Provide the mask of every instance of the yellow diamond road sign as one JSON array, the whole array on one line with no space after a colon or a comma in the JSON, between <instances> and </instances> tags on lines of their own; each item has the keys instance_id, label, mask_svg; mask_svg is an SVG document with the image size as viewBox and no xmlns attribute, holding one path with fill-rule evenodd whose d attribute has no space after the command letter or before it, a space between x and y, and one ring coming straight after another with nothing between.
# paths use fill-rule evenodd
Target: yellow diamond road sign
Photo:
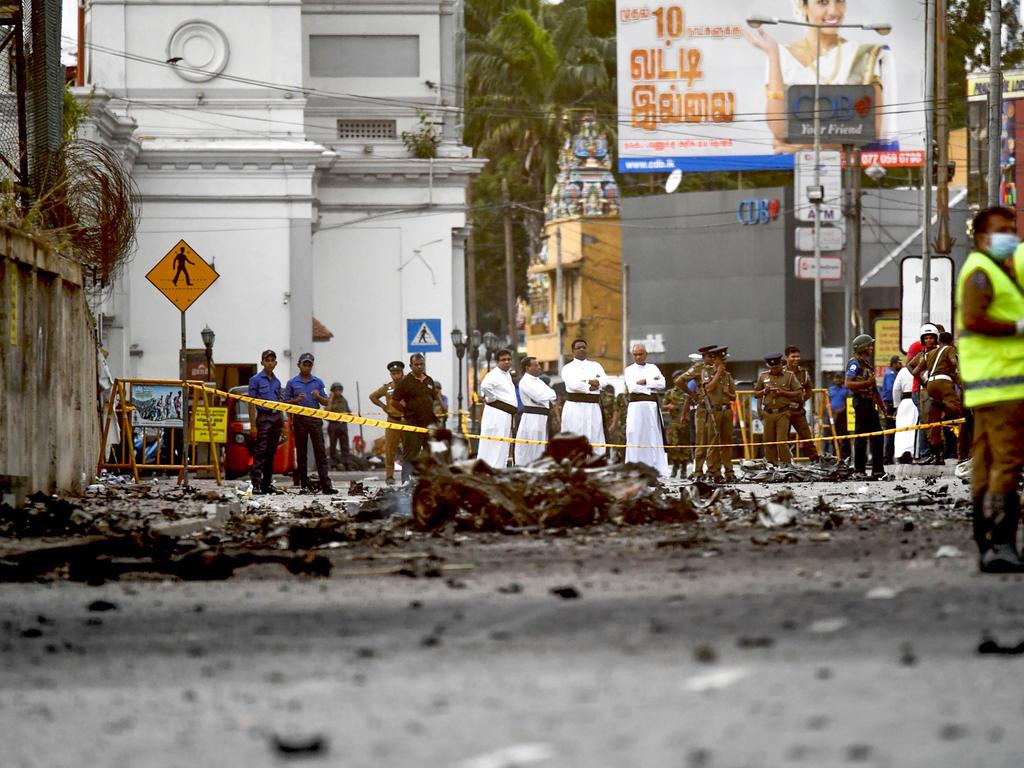
<instances>
[{"instance_id":1,"label":"yellow diamond road sign","mask_svg":"<svg viewBox=\"0 0 1024 768\"><path fill-rule=\"evenodd\" d=\"M147 279L176 306L184 313L219 277L218 273L182 239L147 273Z\"/></svg>"}]
</instances>

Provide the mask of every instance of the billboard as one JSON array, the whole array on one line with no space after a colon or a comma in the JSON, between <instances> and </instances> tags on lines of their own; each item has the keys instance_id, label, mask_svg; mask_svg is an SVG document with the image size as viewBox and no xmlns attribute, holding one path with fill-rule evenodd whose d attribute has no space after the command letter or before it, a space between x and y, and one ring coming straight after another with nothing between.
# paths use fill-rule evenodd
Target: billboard
<instances>
[{"instance_id":1,"label":"billboard","mask_svg":"<svg viewBox=\"0 0 1024 768\"><path fill-rule=\"evenodd\" d=\"M924 5L919 3L866 0L825 4L804 0L617 0L618 170L625 173L696 171L793 169L793 153L804 146L788 143L787 126L791 112L806 112L806 105L790 104L788 86L815 84L815 30L787 24L766 24L754 30L745 22L752 14L787 21L892 25L892 33L886 36L864 29L826 30L822 32L819 71L821 85L873 85L877 141L864 147L864 165L876 162L887 167L920 166L924 158Z\"/></svg>"}]
</instances>

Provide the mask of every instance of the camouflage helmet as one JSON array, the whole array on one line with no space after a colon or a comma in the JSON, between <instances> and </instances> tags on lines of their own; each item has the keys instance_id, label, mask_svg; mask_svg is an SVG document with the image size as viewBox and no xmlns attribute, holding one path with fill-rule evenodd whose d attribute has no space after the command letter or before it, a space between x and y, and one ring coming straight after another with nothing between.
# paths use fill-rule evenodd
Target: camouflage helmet
<instances>
[{"instance_id":1,"label":"camouflage helmet","mask_svg":"<svg viewBox=\"0 0 1024 768\"><path fill-rule=\"evenodd\" d=\"M862 351L875 342L874 338L867 334L860 334L853 339L852 346L853 351L858 352Z\"/></svg>"}]
</instances>

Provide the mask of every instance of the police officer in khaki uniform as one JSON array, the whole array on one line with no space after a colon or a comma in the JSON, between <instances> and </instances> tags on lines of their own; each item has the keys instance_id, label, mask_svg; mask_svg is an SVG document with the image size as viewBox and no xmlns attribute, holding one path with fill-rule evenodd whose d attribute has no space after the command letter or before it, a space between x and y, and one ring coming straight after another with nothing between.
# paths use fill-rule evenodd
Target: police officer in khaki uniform
<instances>
[{"instance_id":1,"label":"police officer in khaki uniform","mask_svg":"<svg viewBox=\"0 0 1024 768\"><path fill-rule=\"evenodd\" d=\"M403 423L401 410L392 404L394 389L404 376L405 364L401 361L397 360L386 364L391 377L391 380L369 394L369 401L387 413L389 423ZM392 429L385 429L385 461L386 483L390 485L395 483L394 472L394 465L400 449L401 431Z\"/></svg>"},{"instance_id":2,"label":"police officer in khaki uniform","mask_svg":"<svg viewBox=\"0 0 1024 768\"><path fill-rule=\"evenodd\" d=\"M700 386L705 368L713 368L712 352L717 349L717 345L706 345L697 350L702 357L701 361L695 363L680 376L674 379L674 383L677 388L684 391L689 391L687 385L692 380L697 382L698 387L696 408L694 412L696 449L694 451L694 477L703 479L705 463L708 455L709 441L708 437L707 410L701 406L704 398L700 391Z\"/></svg>"},{"instance_id":3,"label":"police officer in khaki uniform","mask_svg":"<svg viewBox=\"0 0 1024 768\"><path fill-rule=\"evenodd\" d=\"M777 465L791 462L789 447L786 443L789 435L792 404L802 402L804 393L794 373L783 366L783 355L773 354L764 358L769 370L760 375L755 385L755 394L759 402L759 415L764 425L765 458L769 463Z\"/></svg>"},{"instance_id":4,"label":"police officer in khaki uniform","mask_svg":"<svg viewBox=\"0 0 1024 768\"><path fill-rule=\"evenodd\" d=\"M920 376L925 383L929 402L927 424L961 418L964 414L963 406L958 391L961 387L956 349L952 345L952 335L947 333L941 333L936 337L937 344L928 348L914 358L919 361L913 370L914 376ZM931 448L928 458L918 463L944 465L945 444L943 426L936 426L929 429L929 441ZM964 459L966 452L961 438L958 448L958 458ZM966 430L961 429L960 434L962 439L966 434Z\"/></svg>"},{"instance_id":5,"label":"police officer in khaki uniform","mask_svg":"<svg viewBox=\"0 0 1024 768\"><path fill-rule=\"evenodd\" d=\"M807 369L801 366L801 350L796 346L786 346L785 353L786 369L793 374L801 389L802 395L800 399L789 403L789 418L790 424L797 434L800 441L799 448L805 452L811 461L816 461L820 458L817 446L813 439L808 423L805 408L805 403L813 397L813 382Z\"/></svg>"},{"instance_id":6,"label":"police officer in khaki uniform","mask_svg":"<svg viewBox=\"0 0 1024 768\"><path fill-rule=\"evenodd\" d=\"M704 367L701 376L703 391L702 401L699 407L705 410L705 429L709 447L707 458L708 468L705 480L716 482L722 479L719 473L723 471L725 482L736 482L736 477L732 468L733 403L736 395L735 382L726 368L728 347L721 347L710 351L711 365Z\"/></svg>"},{"instance_id":7,"label":"police officer in khaki uniform","mask_svg":"<svg viewBox=\"0 0 1024 768\"><path fill-rule=\"evenodd\" d=\"M689 449L678 447L689 443L690 395L688 390L677 385L668 390L663 397L663 418L666 425L666 438L669 446L667 456L671 469L671 476L685 477L687 464L689 459ZM682 379L685 372L681 369L673 372L672 381Z\"/></svg>"}]
</instances>

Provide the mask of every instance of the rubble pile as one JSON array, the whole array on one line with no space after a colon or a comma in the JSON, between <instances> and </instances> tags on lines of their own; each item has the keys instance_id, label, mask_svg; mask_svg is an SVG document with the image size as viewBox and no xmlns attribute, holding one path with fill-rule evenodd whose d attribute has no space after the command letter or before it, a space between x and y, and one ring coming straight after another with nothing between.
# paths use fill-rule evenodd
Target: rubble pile
<instances>
[{"instance_id":1,"label":"rubble pile","mask_svg":"<svg viewBox=\"0 0 1024 768\"><path fill-rule=\"evenodd\" d=\"M510 532L527 529L570 528L608 523L638 525L654 522L684 522L697 520L697 512L688 495L672 496L660 486L656 471L646 465L636 464L606 466L601 462L558 460L548 456L528 466L495 471L481 461L424 467L413 496L412 507L414 524L421 530L436 530L452 522L458 530Z\"/></svg>"},{"instance_id":2,"label":"rubble pile","mask_svg":"<svg viewBox=\"0 0 1024 768\"><path fill-rule=\"evenodd\" d=\"M744 460L740 466L744 479L755 482L766 483L829 482L842 482L851 479L855 471L845 462L834 463L827 461L782 465L773 465L763 460Z\"/></svg>"}]
</instances>

